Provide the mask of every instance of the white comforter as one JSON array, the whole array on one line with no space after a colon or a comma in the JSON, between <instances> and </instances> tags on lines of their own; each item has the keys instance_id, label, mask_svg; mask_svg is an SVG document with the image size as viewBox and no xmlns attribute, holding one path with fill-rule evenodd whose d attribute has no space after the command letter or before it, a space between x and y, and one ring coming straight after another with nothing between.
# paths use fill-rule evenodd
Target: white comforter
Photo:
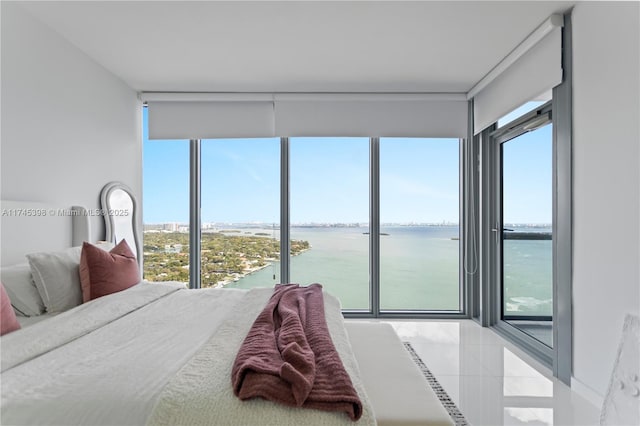
<instances>
[{"instance_id":1,"label":"white comforter","mask_svg":"<svg viewBox=\"0 0 640 426\"><path fill-rule=\"evenodd\" d=\"M249 291L225 289L185 290L181 285L141 283L131 289L93 301L48 320L2 337L1 414L0 423L34 425L141 425L149 423L192 423L226 424L233 421L227 414L192 412L189 408L223 410L222 406L206 393L200 373L209 368L219 376L220 384L232 389L225 368L231 369L233 345L239 345L261 308L249 299L267 301L270 289L257 289ZM342 324L335 323L335 311L326 315L335 344L365 405L365 414L360 423L373 423L373 415L364 393ZM261 417L256 408L267 403L267 412L273 412L275 404L262 401L246 404L231 398L234 418L233 422L241 424L257 423ZM305 418L307 424L317 423L310 415L298 413L315 411L277 407L276 411L284 416L279 424L294 424ZM324 412L323 423L350 423L347 419ZM242 411L244 406L253 406L248 417ZM201 367L206 359L212 361L210 367Z\"/></svg>"}]
</instances>

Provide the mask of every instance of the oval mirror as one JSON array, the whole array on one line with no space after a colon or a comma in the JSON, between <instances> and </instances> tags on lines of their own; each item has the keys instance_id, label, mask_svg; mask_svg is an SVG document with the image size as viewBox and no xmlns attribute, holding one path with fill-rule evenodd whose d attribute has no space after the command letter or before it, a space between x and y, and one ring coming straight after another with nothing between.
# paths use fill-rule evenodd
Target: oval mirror
<instances>
[{"instance_id":1,"label":"oval mirror","mask_svg":"<svg viewBox=\"0 0 640 426\"><path fill-rule=\"evenodd\" d=\"M106 240L115 244L119 243L124 238L138 260L139 265L141 266L142 253L141 252L142 248L139 242L138 222L137 217L138 213L137 202L136 198L128 186L120 182L110 182L101 190L101 205L104 213L106 234Z\"/></svg>"}]
</instances>

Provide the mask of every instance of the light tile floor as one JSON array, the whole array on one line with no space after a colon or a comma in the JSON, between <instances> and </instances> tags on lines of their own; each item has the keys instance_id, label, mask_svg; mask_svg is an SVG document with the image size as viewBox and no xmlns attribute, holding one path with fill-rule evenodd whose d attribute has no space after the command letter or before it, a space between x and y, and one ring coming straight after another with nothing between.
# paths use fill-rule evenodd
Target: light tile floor
<instances>
[{"instance_id":1,"label":"light tile floor","mask_svg":"<svg viewBox=\"0 0 640 426\"><path fill-rule=\"evenodd\" d=\"M551 371L490 330L482 327L470 320L418 320L414 321L388 321L395 329L402 340L410 342L416 351L471 424L476 425L597 425L599 421L599 409L553 377Z\"/></svg>"}]
</instances>

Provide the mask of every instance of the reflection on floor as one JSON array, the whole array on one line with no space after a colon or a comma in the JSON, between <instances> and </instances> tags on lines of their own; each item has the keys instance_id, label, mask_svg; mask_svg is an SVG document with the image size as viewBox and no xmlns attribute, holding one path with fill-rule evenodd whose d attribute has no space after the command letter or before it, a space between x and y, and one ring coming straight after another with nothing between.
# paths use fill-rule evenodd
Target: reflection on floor
<instances>
[{"instance_id":1,"label":"reflection on floor","mask_svg":"<svg viewBox=\"0 0 640 426\"><path fill-rule=\"evenodd\" d=\"M553 323L550 321L535 321L513 320L508 320L507 322L517 328L541 342L549 347L553 347L553 329L552 331Z\"/></svg>"},{"instance_id":2,"label":"reflection on floor","mask_svg":"<svg viewBox=\"0 0 640 426\"><path fill-rule=\"evenodd\" d=\"M423 320L419 321L390 321L401 339L410 343L471 424L478 425L598 425L599 407L594 406L553 377L550 371L490 330L481 327L471 320Z\"/></svg>"}]
</instances>

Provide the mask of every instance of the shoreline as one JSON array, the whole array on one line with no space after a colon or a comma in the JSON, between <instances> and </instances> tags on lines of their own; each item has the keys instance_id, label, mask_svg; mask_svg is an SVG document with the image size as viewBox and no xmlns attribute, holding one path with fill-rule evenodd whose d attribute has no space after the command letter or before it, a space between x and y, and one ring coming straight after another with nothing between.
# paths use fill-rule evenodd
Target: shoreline
<instances>
[{"instance_id":1,"label":"shoreline","mask_svg":"<svg viewBox=\"0 0 640 426\"><path fill-rule=\"evenodd\" d=\"M258 267L251 268L245 272L244 270L242 274L237 273L233 274L236 276L231 280L227 280L219 281L214 285L209 288L223 288L228 285L239 281L244 278L267 268L271 266L276 262L281 261L278 259L268 259L270 260L265 260L266 264ZM291 256L295 257L300 255L310 250L311 248L310 246L309 248L300 250L297 254L291 254Z\"/></svg>"}]
</instances>

